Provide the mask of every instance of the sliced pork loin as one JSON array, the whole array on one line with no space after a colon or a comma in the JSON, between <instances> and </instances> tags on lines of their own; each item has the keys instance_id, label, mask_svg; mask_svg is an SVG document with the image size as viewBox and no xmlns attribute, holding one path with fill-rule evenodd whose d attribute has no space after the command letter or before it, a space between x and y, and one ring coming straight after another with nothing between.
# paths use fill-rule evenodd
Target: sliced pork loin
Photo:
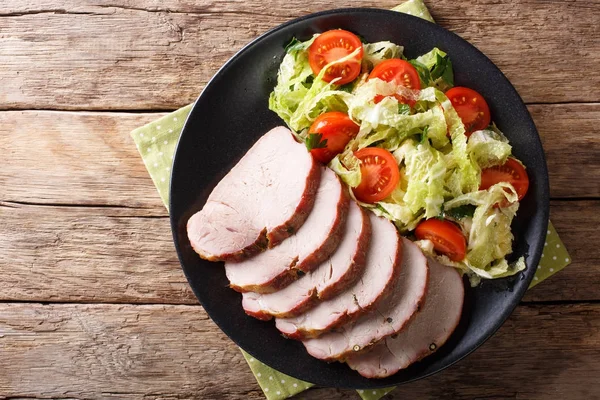
<instances>
[{"instance_id":1,"label":"sliced pork loin","mask_svg":"<svg viewBox=\"0 0 600 400\"><path fill-rule=\"evenodd\" d=\"M376 345L368 352L349 356L346 361L351 368L357 371L363 376L369 378L382 378L387 377L431 354L446 342L458 324L461 316L464 298L464 288L462 279L459 273L453 268L442 265L433 260L429 260L430 270L430 280L424 305L409 324L396 335L389 337Z\"/></svg>"},{"instance_id":2,"label":"sliced pork loin","mask_svg":"<svg viewBox=\"0 0 600 400\"><path fill-rule=\"evenodd\" d=\"M371 235L370 223L368 213L354 202L350 202L346 224L342 240L338 247L331 257L321 264L317 268L286 287L274 293L262 294L251 292L244 293L242 304L246 313L259 319L267 320L273 317L288 318L298 315L312 307L320 300L326 300L338 294L360 277L365 266L366 254Z\"/></svg>"},{"instance_id":3,"label":"sliced pork loin","mask_svg":"<svg viewBox=\"0 0 600 400\"><path fill-rule=\"evenodd\" d=\"M342 360L346 357L367 348L383 339L400 331L417 312L424 300L428 282L428 264L426 258L418 247L408 239L403 239L403 245L402 270L396 281L394 289L386 298L382 300L374 310L347 324L333 331L325 333L317 338L306 340L303 343L310 355L326 361Z\"/></svg>"},{"instance_id":4,"label":"sliced pork loin","mask_svg":"<svg viewBox=\"0 0 600 400\"><path fill-rule=\"evenodd\" d=\"M240 262L229 262L225 264L226 274L233 289L243 292L271 293L284 287L298 278L300 274L305 273L312 270L329 257L338 247L344 232L346 218L350 200L346 190L335 173L326 167L322 167L321 180L313 208L307 219L297 232L273 248ZM281 175L281 179L285 179L285 175Z\"/></svg>"},{"instance_id":5,"label":"sliced pork loin","mask_svg":"<svg viewBox=\"0 0 600 400\"><path fill-rule=\"evenodd\" d=\"M371 225L371 240L367 254L365 270L356 283L338 295L330 299L319 303L313 308L294 318L276 319L276 327L288 337L296 339L304 339L318 336L322 333L358 317L374 307L393 287L400 270L402 255L402 242L398 232L394 225L388 220L369 213Z\"/></svg>"},{"instance_id":6,"label":"sliced pork loin","mask_svg":"<svg viewBox=\"0 0 600 400\"><path fill-rule=\"evenodd\" d=\"M190 242L195 251L203 258L211 261L242 260L263 250L268 247L273 247L296 231L304 223L312 208L319 183L321 170L303 144L297 142L289 130L283 127L277 127L262 136L244 156L217 185L212 192L202 210L193 215L188 221L187 230Z\"/></svg>"}]
</instances>

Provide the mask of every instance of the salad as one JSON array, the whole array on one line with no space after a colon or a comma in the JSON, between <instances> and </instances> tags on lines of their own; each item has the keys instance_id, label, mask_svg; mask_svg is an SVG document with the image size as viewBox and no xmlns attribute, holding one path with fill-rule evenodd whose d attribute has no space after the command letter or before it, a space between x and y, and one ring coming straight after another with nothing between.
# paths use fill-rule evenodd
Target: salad
<instances>
[{"instance_id":1,"label":"salad","mask_svg":"<svg viewBox=\"0 0 600 400\"><path fill-rule=\"evenodd\" d=\"M351 189L351 194L359 204L392 221L402 234L413 237L425 253L466 273L474 286L481 280L510 276L526 268L523 256L512 264L506 260L512 249L511 223L529 186L527 173L522 163L512 156L509 141L492 122L487 101L471 88L454 86L453 68L449 55L437 48L412 60L404 58L402 46L387 41L366 43L353 33L343 30L330 30L305 41L294 39L286 47L286 53L279 68L277 83L269 99L269 108L278 114L318 160L328 165Z\"/></svg>"}]
</instances>

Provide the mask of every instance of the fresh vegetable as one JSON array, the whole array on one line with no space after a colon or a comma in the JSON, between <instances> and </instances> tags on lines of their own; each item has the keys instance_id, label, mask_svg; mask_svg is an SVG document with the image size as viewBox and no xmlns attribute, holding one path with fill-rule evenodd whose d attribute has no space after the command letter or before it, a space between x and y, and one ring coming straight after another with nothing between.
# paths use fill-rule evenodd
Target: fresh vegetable
<instances>
[{"instance_id":1,"label":"fresh vegetable","mask_svg":"<svg viewBox=\"0 0 600 400\"><path fill-rule=\"evenodd\" d=\"M359 75L361 68L361 64L363 53L363 48L361 40L357 36L350 32L343 30L330 30L318 36L311 45L308 50L308 57L310 66L314 74L318 75L324 67L334 62L338 61L351 54L357 49L360 49L354 57L327 67L325 74L323 76L324 82L330 82L337 78L336 84L341 85L351 82Z\"/></svg>"},{"instance_id":2,"label":"fresh vegetable","mask_svg":"<svg viewBox=\"0 0 600 400\"><path fill-rule=\"evenodd\" d=\"M467 138L465 127L460 117L452 105L450 99L444 94L437 90L436 95L441 104L447 124L447 131L451 139L452 145L452 149L447 153L446 160L450 171L446 184L451 197L478 190L480 181L479 172L479 168L472 158L468 151Z\"/></svg>"},{"instance_id":3,"label":"fresh vegetable","mask_svg":"<svg viewBox=\"0 0 600 400\"><path fill-rule=\"evenodd\" d=\"M417 69L423 87L430 86L434 87L442 91L446 91L454 86L454 80L452 63L449 56L444 52L437 48L434 48L429 52L409 62Z\"/></svg>"},{"instance_id":4,"label":"fresh vegetable","mask_svg":"<svg viewBox=\"0 0 600 400\"><path fill-rule=\"evenodd\" d=\"M404 175L407 179L406 188L402 201L416 216L424 210L424 218L430 218L440 215L445 193L444 184L447 173L447 166L444 155L430 145L428 141L418 143L413 140L407 140L394 154L397 159L401 159L404 165Z\"/></svg>"},{"instance_id":5,"label":"fresh vegetable","mask_svg":"<svg viewBox=\"0 0 600 400\"><path fill-rule=\"evenodd\" d=\"M513 236L510 227L513 218L516 214L519 205L516 192L510 183L500 182L487 189L468 193L448 201L444 205L445 210L468 204L476 206L469 231L467 259L469 269L482 276L481 271L486 271L490 267L504 261L505 256L511 252ZM495 206L504 202L510 205L500 208Z\"/></svg>"},{"instance_id":6,"label":"fresh vegetable","mask_svg":"<svg viewBox=\"0 0 600 400\"><path fill-rule=\"evenodd\" d=\"M474 132L485 128L490 124L491 120L490 111L487 103L483 97L477 92L471 89L464 87L454 87L446 92L446 96L450 99L454 108L460 117L465 127L467 136Z\"/></svg>"},{"instance_id":7,"label":"fresh vegetable","mask_svg":"<svg viewBox=\"0 0 600 400\"><path fill-rule=\"evenodd\" d=\"M437 48L406 62L402 47L390 42L364 43L341 48L335 44L321 52L324 61L314 71L308 58L329 35L344 33L338 30L324 33L304 42L294 41L288 47L279 71L277 84L269 100L269 107L280 115L318 160L325 162L349 186L360 205L392 221L403 234L428 232L430 239L418 240L420 247L433 257L468 274L472 282L511 275L525 268L523 259L510 265L505 258L513 250L510 226L528 186L527 175L522 165L511 157L512 148L507 139L491 121L490 110L484 98L475 91L464 87L454 87L453 67L449 55ZM360 63L360 71L350 82L331 76L332 66ZM448 232L450 239L442 249L439 238L431 233ZM429 226L441 226L445 229L424 229ZM344 129L333 128L338 124L344 125Z\"/></svg>"},{"instance_id":8,"label":"fresh vegetable","mask_svg":"<svg viewBox=\"0 0 600 400\"><path fill-rule=\"evenodd\" d=\"M500 165L504 164L511 153L512 148L508 141L500 131L496 130L487 129L474 132L469 138L467 145L467 151L472 159L478 164L480 168L488 168L496 165Z\"/></svg>"},{"instance_id":9,"label":"fresh vegetable","mask_svg":"<svg viewBox=\"0 0 600 400\"><path fill-rule=\"evenodd\" d=\"M363 70L372 70L374 66L388 59L397 58L401 58L403 51L403 47L388 41L381 41L383 42L369 43L363 43L363 47L364 51L363 56Z\"/></svg>"},{"instance_id":10,"label":"fresh vegetable","mask_svg":"<svg viewBox=\"0 0 600 400\"><path fill-rule=\"evenodd\" d=\"M354 190L354 194L358 200L367 203L373 203L384 199L390 195L398 183L400 178L400 174L398 166L394 157L389 151L380 148L373 147L361 149L354 154L360 163L361 179L360 184Z\"/></svg>"},{"instance_id":11,"label":"fresh vegetable","mask_svg":"<svg viewBox=\"0 0 600 400\"><path fill-rule=\"evenodd\" d=\"M310 133L306 139L305 140L305 144L307 148L307 150L312 152L314 150L327 148L327 140L323 139L323 135L320 133Z\"/></svg>"},{"instance_id":12,"label":"fresh vegetable","mask_svg":"<svg viewBox=\"0 0 600 400\"><path fill-rule=\"evenodd\" d=\"M520 201L527 193L529 185L529 179L526 171L524 167L520 162L513 158L508 158L506 162L502 165L491 167L483 170L481 174L481 179L480 190L486 190L497 183L504 182L510 183L515 189L517 196L517 201ZM507 203L501 203L501 205L505 205Z\"/></svg>"},{"instance_id":13,"label":"fresh vegetable","mask_svg":"<svg viewBox=\"0 0 600 400\"><path fill-rule=\"evenodd\" d=\"M400 59L389 59L378 64L371 72L368 79L373 79L377 78L387 82L393 82L406 88L416 90L420 89L420 84L419 75L416 69L407 61ZM414 101L396 94L394 96L398 101L400 103L414 105ZM379 103L385 96L377 95L374 99L374 103Z\"/></svg>"},{"instance_id":14,"label":"fresh vegetable","mask_svg":"<svg viewBox=\"0 0 600 400\"><path fill-rule=\"evenodd\" d=\"M318 146L313 144L314 140L307 142L307 146L314 158L323 163L329 163L334 156L342 152L347 144L359 132L359 126L351 120L347 113L334 111L321 114L313 123L309 129L309 138L316 134L320 134Z\"/></svg>"},{"instance_id":15,"label":"fresh vegetable","mask_svg":"<svg viewBox=\"0 0 600 400\"><path fill-rule=\"evenodd\" d=\"M444 221L434 218L422 222L416 227L415 234L418 240L430 240L433 244L435 250L443 254L453 261L460 261L464 259L466 254L466 240L461 231L455 224L449 221Z\"/></svg>"},{"instance_id":16,"label":"fresh vegetable","mask_svg":"<svg viewBox=\"0 0 600 400\"><path fill-rule=\"evenodd\" d=\"M448 210L444 210L441 215L442 218L451 218L455 220L461 220L465 218L473 218L476 207L469 204L464 204L466 205L459 206Z\"/></svg>"}]
</instances>

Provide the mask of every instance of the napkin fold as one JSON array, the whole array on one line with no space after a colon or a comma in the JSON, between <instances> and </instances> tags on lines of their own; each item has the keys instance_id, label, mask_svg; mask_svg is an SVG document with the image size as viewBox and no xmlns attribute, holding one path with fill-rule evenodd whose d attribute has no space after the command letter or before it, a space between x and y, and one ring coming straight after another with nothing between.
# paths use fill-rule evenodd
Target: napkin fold
<instances>
[{"instance_id":1,"label":"napkin fold","mask_svg":"<svg viewBox=\"0 0 600 400\"><path fill-rule=\"evenodd\" d=\"M188 105L161 118L131 132L132 137L164 204L168 209L169 199L170 170L176 146L180 136L183 125L193 105ZM265 395L268 400L282 400L295 395L313 386L312 383L302 381L284 374L255 359L250 355L242 350L243 355ZM530 288L541 282L570 264L571 258L551 223L549 222L545 245L541 260L538 266ZM422 0L409 0L392 9L393 10L416 16L434 22L426 6ZM391 387L382 389L356 390L363 400L378 400L395 388Z\"/></svg>"}]
</instances>

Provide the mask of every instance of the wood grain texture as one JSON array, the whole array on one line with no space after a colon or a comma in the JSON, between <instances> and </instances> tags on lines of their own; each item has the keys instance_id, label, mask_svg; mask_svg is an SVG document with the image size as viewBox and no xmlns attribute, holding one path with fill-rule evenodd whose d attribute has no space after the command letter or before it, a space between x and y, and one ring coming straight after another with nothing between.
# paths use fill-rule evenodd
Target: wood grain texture
<instances>
[{"instance_id":1,"label":"wood grain texture","mask_svg":"<svg viewBox=\"0 0 600 400\"><path fill-rule=\"evenodd\" d=\"M179 265L172 242L168 218L158 216L147 210L114 208L27 206L11 203L0 203L0 297L0 301L36 301L197 304ZM577 301L600 300L600 248L592 243L600 221L600 201L553 201L551 207L551 216L574 262L563 271L534 288L526 297L525 301Z\"/></svg>"},{"instance_id":2,"label":"wood grain texture","mask_svg":"<svg viewBox=\"0 0 600 400\"><path fill-rule=\"evenodd\" d=\"M168 217L155 216L152 211L104 207L40 207L6 203L0 203L0 272L0 300L22 300L70 302L173 303L198 304L180 267L172 241Z\"/></svg>"},{"instance_id":3,"label":"wood grain texture","mask_svg":"<svg viewBox=\"0 0 600 400\"><path fill-rule=\"evenodd\" d=\"M129 133L133 129L165 114L159 113L123 113L24 111L0 112L0 147L3 151L4 162L0 172L0 200L48 204L105 205L154 209L167 215ZM600 104L567 104L563 105L534 105L529 108L538 127L546 153L551 183L551 196L555 198L600 197L600 143L597 139L596 127L600 117Z\"/></svg>"},{"instance_id":4,"label":"wood grain texture","mask_svg":"<svg viewBox=\"0 0 600 400\"><path fill-rule=\"evenodd\" d=\"M271 0L266 7L264 1L222 1L94 0L81 1L39 0L4 0L0 6L0 109L173 109L192 102L216 70L239 49L262 33L290 19L313 12L339 7L340 3L332 0L308 1ZM552 1L528 0L460 2L445 0L430 4L432 13L437 22L473 43L494 61L513 83L526 102L588 102L600 100L600 77L597 67L600 57L600 27L596 21L600 11L600 3L595 0ZM365 1L349 0L343 5L390 8L398 4L398 0Z\"/></svg>"},{"instance_id":5,"label":"wood grain texture","mask_svg":"<svg viewBox=\"0 0 600 400\"><path fill-rule=\"evenodd\" d=\"M167 214L133 141L129 135L130 131L160 117L161 113L142 114L126 113L72 113L39 111L17 112L0 112L0 147L3 151L4 161L0 173L0 200L52 204L102 205L144 208L152 208L163 215Z\"/></svg>"},{"instance_id":6,"label":"wood grain texture","mask_svg":"<svg viewBox=\"0 0 600 400\"><path fill-rule=\"evenodd\" d=\"M0 304L0 371L0 399L21 397L120 399L156 398L167 399L259 399L263 397L238 349L209 319L200 306L39 305L35 304ZM600 374L600 304L582 304L567 306L521 306L492 339L462 362L435 376L397 389L388 399L473 399L477 398L554 399L595 399L600 397L600 385L597 378ZM314 389L302 394L298 399L358 399L357 394L350 390Z\"/></svg>"},{"instance_id":7,"label":"wood grain texture","mask_svg":"<svg viewBox=\"0 0 600 400\"><path fill-rule=\"evenodd\" d=\"M586 197L600 197L600 140L598 140L598 126L600 122L600 104L570 104L568 105L532 105L528 107L541 138L547 161L551 191L551 197L557 198Z\"/></svg>"}]
</instances>

